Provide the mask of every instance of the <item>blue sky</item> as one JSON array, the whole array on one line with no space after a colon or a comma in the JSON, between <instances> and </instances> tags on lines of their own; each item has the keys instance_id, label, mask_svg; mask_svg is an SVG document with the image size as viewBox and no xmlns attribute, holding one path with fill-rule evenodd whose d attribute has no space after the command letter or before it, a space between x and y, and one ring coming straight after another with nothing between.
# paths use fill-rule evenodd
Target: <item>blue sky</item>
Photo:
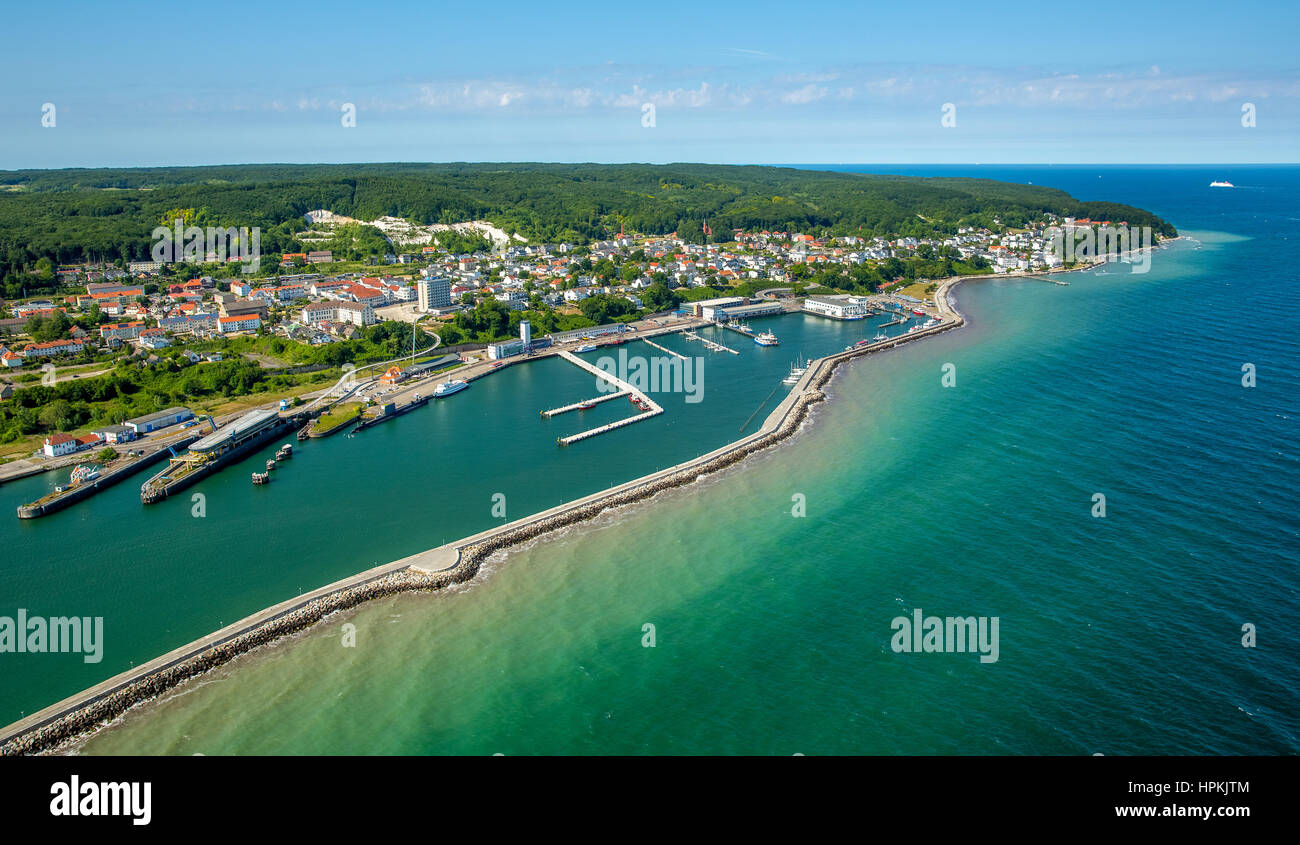
<instances>
[{"instance_id":1,"label":"blue sky","mask_svg":"<svg viewBox=\"0 0 1300 845\"><path fill-rule=\"evenodd\" d=\"M1300 2L1079 4L857 3L482 3L77 3L52 1L11 5L0 59L0 169L258 162L453 161L457 160L961 163L1104 163L1295 162L1300 144ZM44 104L53 104L54 127L41 126ZM343 127L343 109L355 105L356 126ZM1254 106L1255 127L1241 125L1246 103ZM646 126L646 103L654 106L654 126ZM946 103L955 125L943 126Z\"/></svg>"}]
</instances>

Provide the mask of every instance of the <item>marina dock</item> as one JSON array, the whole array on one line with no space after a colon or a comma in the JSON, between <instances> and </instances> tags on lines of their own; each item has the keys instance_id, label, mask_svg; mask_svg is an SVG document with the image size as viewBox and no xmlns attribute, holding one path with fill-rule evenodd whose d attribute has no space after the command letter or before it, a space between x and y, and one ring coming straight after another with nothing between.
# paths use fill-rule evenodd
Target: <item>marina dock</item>
<instances>
[{"instance_id":1,"label":"marina dock","mask_svg":"<svg viewBox=\"0 0 1300 845\"><path fill-rule=\"evenodd\" d=\"M728 322L715 322L712 324L719 328L729 330L750 338L754 336L753 332L744 330L733 324Z\"/></svg>"},{"instance_id":2,"label":"marina dock","mask_svg":"<svg viewBox=\"0 0 1300 845\"><path fill-rule=\"evenodd\" d=\"M603 394L597 397L557 408L543 411L540 412L541 416L549 418L558 415L581 409L585 406L589 407L593 405L630 395L628 391L620 391L612 394Z\"/></svg>"},{"instance_id":3,"label":"marina dock","mask_svg":"<svg viewBox=\"0 0 1300 845\"><path fill-rule=\"evenodd\" d=\"M682 331L682 336L688 339L702 342L706 347L712 351L724 351L739 355L739 352L724 345L704 338L693 331Z\"/></svg>"},{"instance_id":4,"label":"marina dock","mask_svg":"<svg viewBox=\"0 0 1300 845\"><path fill-rule=\"evenodd\" d=\"M689 360L688 356L682 354L662 346L646 338L641 338L641 340L654 348L683 360Z\"/></svg>"},{"instance_id":5,"label":"marina dock","mask_svg":"<svg viewBox=\"0 0 1300 845\"><path fill-rule=\"evenodd\" d=\"M560 350L557 355L590 372L598 378L618 387L621 395L630 395L649 406L649 410L630 417L576 434L557 438L557 444L564 446L656 416L663 413L663 408L643 393L618 377L587 362L567 350Z\"/></svg>"},{"instance_id":6,"label":"marina dock","mask_svg":"<svg viewBox=\"0 0 1300 845\"><path fill-rule=\"evenodd\" d=\"M557 438L558 443L565 446L592 437L656 416L663 413L663 408L657 405L652 405L652 410L648 411L592 429L573 435Z\"/></svg>"}]
</instances>

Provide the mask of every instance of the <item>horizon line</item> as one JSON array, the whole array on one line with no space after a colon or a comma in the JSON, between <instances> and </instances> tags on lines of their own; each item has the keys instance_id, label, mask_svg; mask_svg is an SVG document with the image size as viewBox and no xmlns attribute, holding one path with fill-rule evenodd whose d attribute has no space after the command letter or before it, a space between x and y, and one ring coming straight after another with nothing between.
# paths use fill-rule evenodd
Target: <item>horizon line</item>
<instances>
[{"instance_id":1,"label":"horizon line","mask_svg":"<svg viewBox=\"0 0 1300 845\"><path fill-rule=\"evenodd\" d=\"M403 165L472 165L493 164L516 165L574 165L667 167L689 165L728 167L771 167L801 169L823 167L1099 167L1300 167L1300 161L1206 162L943 162L840 161L836 162L750 162L674 161L670 162L570 160L394 160L359 161L270 161L214 162L195 164L120 165L68 165L57 167L32 167L0 169L0 173L53 172L80 170L140 170L206 168L213 167L322 166Z\"/></svg>"}]
</instances>

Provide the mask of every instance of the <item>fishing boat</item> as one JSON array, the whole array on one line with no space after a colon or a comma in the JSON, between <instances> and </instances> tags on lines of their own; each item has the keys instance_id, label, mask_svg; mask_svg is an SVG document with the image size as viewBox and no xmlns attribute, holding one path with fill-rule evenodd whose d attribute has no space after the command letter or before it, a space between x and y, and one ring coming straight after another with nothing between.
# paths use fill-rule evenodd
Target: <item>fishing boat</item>
<instances>
[{"instance_id":1,"label":"fishing boat","mask_svg":"<svg viewBox=\"0 0 1300 845\"><path fill-rule=\"evenodd\" d=\"M448 382L439 383L434 390L434 397L437 398L448 396L467 388L470 385L464 380L455 379Z\"/></svg>"},{"instance_id":2,"label":"fishing boat","mask_svg":"<svg viewBox=\"0 0 1300 845\"><path fill-rule=\"evenodd\" d=\"M576 353L584 353L594 351L597 349L597 345L588 343L581 345L575 349Z\"/></svg>"},{"instance_id":3,"label":"fishing boat","mask_svg":"<svg viewBox=\"0 0 1300 845\"><path fill-rule=\"evenodd\" d=\"M754 337L754 341L757 345L766 346L775 346L779 345L779 340L776 335L769 331L768 332L764 332Z\"/></svg>"},{"instance_id":4,"label":"fishing boat","mask_svg":"<svg viewBox=\"0 0 1300 845\"><path fill-rule=\"evenodd\" d=\"M255 485L267 484L270 480L270 473L264 473L252 472L252 483Z\"/></svg>"},{"instance_id":5,"label":"fishing boat","mask_svg":"<svg viewBox=\"0 0 1300 845\"><path fill-rule=\"evenodd\" d=\"M83 464L75 467L72 471L70 477L71 484L74 486L86 483L94 480L100 478L100 472L96 466L88 464Z\"/></svg>"},{"instance_id":6,"label":"fishing boat","mask_svg":"<svg viewBox=\"0 0 1300 845\"><path fill-rule=\"evenodd\" d=\"M872 341L877 342L888 340L888 335L882 332L881 332L873 336Z\"/></svg>"},{"instance_id":7,"label":"fishing boat","mask_svg":"<svg viewBox=\"0 0 1300 845\"><path fill-rule=\"evenodd\" d=\"M594 407L596 403L589 400L578 403L578 410L588 410Z\"/></svg>"}]
</instances>

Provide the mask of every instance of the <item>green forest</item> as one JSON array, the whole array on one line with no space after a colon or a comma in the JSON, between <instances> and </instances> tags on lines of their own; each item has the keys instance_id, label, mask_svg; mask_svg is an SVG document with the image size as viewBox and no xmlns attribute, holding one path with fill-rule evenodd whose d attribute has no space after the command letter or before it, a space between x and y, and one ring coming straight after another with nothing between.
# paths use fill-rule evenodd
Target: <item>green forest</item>
<instances>
[{"instance_id":1,"label":"green forest","mask_svg":"<svg viewBox=\"0 0 1300 845\"><path fill-rule=\"evenodd\" d=\"M1059 189L966 178L926 178L813 171L766 166L457 163L453 164L246 165L208 167L0 171L0 276L8 296L53 287L52 266L83 261L148 260L153 229L183 211L188 225L260 228L263 256L297 250L305 212L321 208L367 221L389 214L425 224L485 219L532 242L588 243L623 230L653 235L677 231L689 241L730 240L734 229L798 231L818 235L892 235L921 237L954 233L960 226L1020 226L1047 212L1148 225L1161 235L1176 235L1172 225L1147 211L1113 203L1079 201ZM335 245L351 252L368 233L348 230ZM447 236L448 246L483 246L477 238Z\"/></svg>"}]
</instances>

